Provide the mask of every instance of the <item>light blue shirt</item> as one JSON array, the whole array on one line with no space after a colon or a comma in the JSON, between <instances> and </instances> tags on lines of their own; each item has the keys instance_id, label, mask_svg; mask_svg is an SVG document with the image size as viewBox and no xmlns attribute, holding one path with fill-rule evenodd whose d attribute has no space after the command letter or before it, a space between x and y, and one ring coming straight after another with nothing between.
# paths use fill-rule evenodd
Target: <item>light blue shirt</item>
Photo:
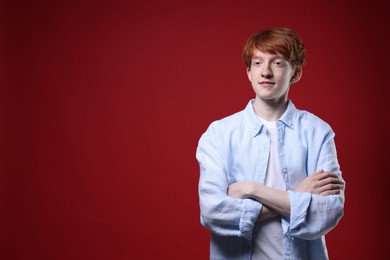
<instances>
[{"instance_id":1,"label":"light blue shirt","mask_svg":"<svg viewBox=\"0 0 390 260\"><path fill-rule=\"evenodd\" d=\"M235 259L240 260L251 259L252 247L252 232L256 221L262 209L262 203L252 199L235 199L227 196L227 189L230 184L243 181L253 181L264 184L270 147L270 141L267 135L265 127L257 117L253 108L253 99L244 110L223 119L213 122L199 140L196 156L200 166L199 195L202 225L212 232L210 247L210 259ZM290 100L286 111L277 122L278 136L278 151L281 173L285 182L289 196L291 208L290 217L282 217L283 239L282 243L284 259L312 259L319 260L328 258L324 235L336 226L343 214L344 200L344 188L339 195L322 196L304 192L293 192L299 183L310 174L319 170L336 173L342 179L340 168L338 163L334 139L334 133L329 125L314 115L306 111L298 110Z\"/></svg>"}]
</instances>

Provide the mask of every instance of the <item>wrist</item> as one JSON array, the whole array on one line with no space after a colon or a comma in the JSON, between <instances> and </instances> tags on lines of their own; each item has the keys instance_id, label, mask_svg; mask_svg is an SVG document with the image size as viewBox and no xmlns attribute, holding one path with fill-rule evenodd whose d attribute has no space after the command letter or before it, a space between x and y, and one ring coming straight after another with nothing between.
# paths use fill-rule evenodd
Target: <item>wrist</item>
<instances>
[{"instance_id":1,"label":"wrist","mask_svg":"<svg viewBox=\"0 0 390 260\"><path fill-rule=\"evenodd\" d=\"M246 191L247 194L245 194L246 197L250 197L255 199L258 200L260 191L262 187L262 185L260 184L255 182L251 182Z\"/></svg>"}]
</instances>

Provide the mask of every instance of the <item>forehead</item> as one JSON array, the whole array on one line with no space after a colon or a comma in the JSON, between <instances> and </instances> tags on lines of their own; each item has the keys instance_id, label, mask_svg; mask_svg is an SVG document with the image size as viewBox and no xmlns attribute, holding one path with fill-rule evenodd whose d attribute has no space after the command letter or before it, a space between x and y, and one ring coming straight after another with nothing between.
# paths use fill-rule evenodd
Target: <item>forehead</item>
<instances>
[{"instance_id":1,"label":"forehead","mask_svg":"<svg viewBox=\"0 0 390 260\"><path fill-rule=\"evenodd\" d=\"M286 59L281 54L276 52L274 53L260 51L259 49L255 49L253 50L252 59Z\"/></svg>"}]
</instances>

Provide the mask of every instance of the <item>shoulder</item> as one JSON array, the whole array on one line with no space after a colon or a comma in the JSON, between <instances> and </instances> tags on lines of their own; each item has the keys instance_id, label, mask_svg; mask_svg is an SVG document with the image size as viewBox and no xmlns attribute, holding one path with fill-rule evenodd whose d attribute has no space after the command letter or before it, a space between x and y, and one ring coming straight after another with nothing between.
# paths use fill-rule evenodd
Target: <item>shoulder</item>
<instances>
[{"instance_id":1,"label":"shoulder","mask_svg":"<svg viewBox=\"0 0 390 260\"><path fill-rule=\"evenodd\" d=\"M279 120L283 122L290 128L294 130L305 130L326 129L330 129L330 125L319 117L310 112L305 110L301 110L295 107L295 105L290 100L287 108L285 112Z\"/></svg>"},{"instance_id":2,"label":"shoulder","mask_svg":"<svg viewBox=\"0 0 390 260\"><path fill-rule=\"evenodd\" d=\"M208 128L207 132L213 132L216 134L223 136L229 136L234 133L242 133L246 132L256 126L259 122L254 113L251 101L247 105L244 109L240 111L220 119L213 121Z\"/></svg>"},{"instance_id":3,"label":"shoulder","mask_svg":"<svg viewBox=\"0 0 390 260\"><path fill-rule=\"evenodd\" d=\"M231 129L229 130L238 129L242 129L249 125L255 125L259 123L258 119L257 118L253 109L253 104L254 100L250 100L247 104L245 108L240 111L215 121L211 124L212 127L221 128L225 131Z\"/></svg>"},{"instance_id":4,"label":"shoulder","mask_svg":"<svg viewBox=\"0 0 390 260\"><path fill-rule=\"evenodd\" d=\"M296 119L296 123L295 121L296 126L302 129L305 129L318 132L333 132L331 126L325 121L318 116L308 111L304 110L298 110L297 108Z\"/></svg>"},{"instance_id":5,"label":"shoulder","mask_svg":"<svg viewBox=\"0 0 390 260\"><path fill-rule=\"evenodd\" d=\"M245 117L244 114L244 110L243 110L233 114L217 120L213 121L210 125L211 126L219 128L234 128L243 121Z\"/></svg>"}]
</instances>

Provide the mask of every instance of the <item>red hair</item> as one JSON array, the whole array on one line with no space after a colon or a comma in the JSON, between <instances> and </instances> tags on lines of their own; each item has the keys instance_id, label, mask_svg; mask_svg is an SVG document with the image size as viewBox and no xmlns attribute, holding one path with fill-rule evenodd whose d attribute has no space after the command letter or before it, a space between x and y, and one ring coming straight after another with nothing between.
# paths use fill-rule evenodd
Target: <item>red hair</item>
<instances>
[{"instance_id":1,"label":"red hair","mask_svg":"<svg viewBox=\"0 0 390 260\"><path fill-rule=\"evenodd\" d=\"M242 56L244 61L248 68L252 67L251 66L251 61L253 56L256 49L263 52L274 54L278 53L282 55L286 60L290 62L292 66L296 71L300 70L305 63L306 55L306 51L304 46L300 38L295 31L287 28L276 28L262 31L255 33L249 37L245 45Z\"/></svg>"}]
</instances>

